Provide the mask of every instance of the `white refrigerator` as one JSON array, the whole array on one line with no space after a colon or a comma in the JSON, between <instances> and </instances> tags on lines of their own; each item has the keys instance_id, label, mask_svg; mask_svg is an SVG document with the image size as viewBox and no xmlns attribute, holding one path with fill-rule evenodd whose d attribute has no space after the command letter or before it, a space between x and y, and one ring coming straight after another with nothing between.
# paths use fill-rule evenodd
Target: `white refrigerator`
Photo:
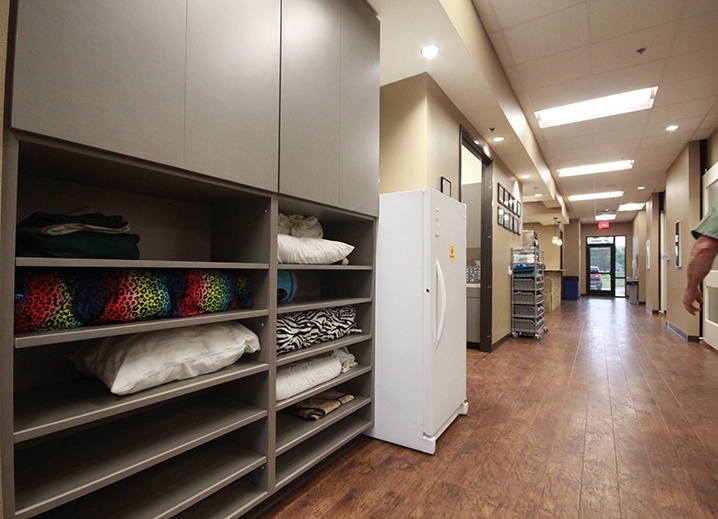
<instances>
[{"instance_id":1,"label":"white refrigerator","mask_svg":"<svg viewBox=\"0 0 718 519\"><path fill-rule=\"evenodd\" d=\"M381 194L377 236L376 292L375 424L368 434L373 437L431 454L435 452L437 440L458 415L467 413L466 378L466 205L432 189Z\"/></svg>"}]
</instances>

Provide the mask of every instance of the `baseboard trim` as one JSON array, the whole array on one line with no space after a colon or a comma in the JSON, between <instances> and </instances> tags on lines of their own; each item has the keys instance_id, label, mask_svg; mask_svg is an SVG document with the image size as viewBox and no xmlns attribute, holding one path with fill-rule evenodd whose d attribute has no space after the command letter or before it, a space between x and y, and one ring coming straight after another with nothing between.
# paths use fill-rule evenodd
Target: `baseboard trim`
<instances>
[{"instance_id":1,"label":"baseboard trim","mask_svg":"<svg viewBox=\"0 0 718 519\"><path fill-rule=\"evenodd\" d=\"M688 342L700 342L700 337L698 336L689 335L679 328L671 323L672 322L667 321L666 326L672 331L677 334L681 337Z\"/></svg>"}]
</instances>

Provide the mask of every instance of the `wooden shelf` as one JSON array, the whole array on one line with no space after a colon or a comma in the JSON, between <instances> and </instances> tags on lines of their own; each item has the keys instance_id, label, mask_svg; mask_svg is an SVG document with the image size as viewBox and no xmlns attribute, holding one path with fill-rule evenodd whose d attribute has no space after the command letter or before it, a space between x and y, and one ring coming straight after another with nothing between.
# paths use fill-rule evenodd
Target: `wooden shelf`
<instances>
[{"instance_id":1,"label":"wooden shelf","mask_svg":"<svg viewBox=\"0 0 718 519\"><path fill-rule=\"evenodd\" d=\"M184 510L266 464L267 458L223 439L218 439L91 494L47 513L47 518L62 519L76 519L80 517L102 517L108 519L145 519L151 517L157 519L169 518ZM247 495L256 497L265 493L245 482L243 486L248 487Z\"/></svg>"},{"instance_id":2,"label":"wooden shelf","mask_svg":"<svg viewBox=\"0 0 718 519\"><path fill-rule=\"evenodd\" d=\"M349 370L326 382L309 389L289 398L277 402L276 407L277 411L281 410L320 392L338 385L371 371L371 366L360 365L356 365Z\"/></svg>"},{"instance_id":3,"label":"wooden shelf","mask_svg":"<svg viewBox=\"0 0 718 519\"><path fill-rule=\"evenodd\" d=\"M68 268L134 268L157 269L161 268L176 269L212 269L235 270L268 270L269 266L267 263L251 263L184 261L144 260L117 260L99 259L65 258L23 257L16 257L16 267L45 267Z\"/></svg>"},{"instance_id":4,"label":"wooden shelf","mask_svg":"<svg viewBox=\"0 0 718 519\"><path fill-rule=\"evenodd\" d=\"M337 409L319 420L306 420L288 413L278 413L276 421L277 425L276 438L276 454L280 455L303 442L370 403L372 398L364 396L356 396L354 400L341 406Z\"/></svg>"},{"instance_id":5,"label":"wooden shelf","mask_svg":"<svg viewBox=\"0 0 718 519\"><path fill-rule=\"evenodd\" d=\"M338 271L370 271L374 269L371 265L316 265L294 264L284 264L281 263L276 267L280 270L315 270Z\"/></svg>"},{"instance_id":6,"label":"wooden shelf","mask_svg":"<svg viewBox=\"0 0 718 519\"><path fill-rule=\"evenodd\" d=\"M14 438L17 443L144 407L245 377L267 371L268 364L252 361L244 361L240 359L237 363L215 372L190 379L177 381L129 395L119 396L112 394L106 386L97 379L89 378L17 392L15 396Z\"/></svg>"},{"instance_id":7,"label":"wooden shelf","mask_svg":"<svg viewBox=\"0 0 718 519\"><path fill-rule=\"evenodd\" d=\"M322 354L330 352L336 349L371 340L372 335L363 333L361 334L349 334L339 339L315 344L309 347L298 350L285 353L277 354L277 366L281 366Z\"/></svg>"},{"instance_id":8,"label":"wooden shelf","mask_svg":"<svg viewBox=\"0 0 718 519\"><path fill-rule=\"evenodd\" d=\"M225 398L210 398L207 394L189 398L180 398L170 404L68 435L15 451L16 518L29 517L105 487L122 479L197 447L267 416L267 411Z\"/></svg>"},{"instance_id":9,"label":"wooden shelf","mask_svg":"<svg viewBox=\"0 0 718 519\"><path fill-rule=\"evenodd\" d=\"M193 326L197 325L267 316L270 312L266 309L249 309L210 313L195 316L161 319L75 328L71 329L41 331L15 335L15 348L25 348L68 342L99 338L158 330Z\"/></svg>"},{"instance_id":10,"label":"wooden shelf","mask_svg":"<svg viewBox=\"0 0 718 519\"><path fill-rule=\"evenodd\" d=\"M354 438L371 427L371 422L352 416L348 416L335 424L277 458L276 467L276 489L280 489L320 461L346 444Z\"/></svg>"},{"instance_id":11,"label":"wooden shelf","mask_svg":"<svg viewBox=\"0 0 718 519\"><path fill-rule=\"evenodd\" d=\"M314 297L308 298L296 297L292 302L279 304L276 313L282 314L300 311L312 310L324 308L336 307L368 303L373 300L369 297L326 298Z\"/></svg>"},{"instance_id":12,"label":"wooden shelf","mask_svg":"<svg viewBox=\"0 0 718 519\"><path fill-rule=\"evenodd\" d=\"M265 499L268 493L257 488L243 479L230 484L187 510L175 516L176 519L195 519L200 518L205 519L238 517Z\"/></svg>"}]
</instances>

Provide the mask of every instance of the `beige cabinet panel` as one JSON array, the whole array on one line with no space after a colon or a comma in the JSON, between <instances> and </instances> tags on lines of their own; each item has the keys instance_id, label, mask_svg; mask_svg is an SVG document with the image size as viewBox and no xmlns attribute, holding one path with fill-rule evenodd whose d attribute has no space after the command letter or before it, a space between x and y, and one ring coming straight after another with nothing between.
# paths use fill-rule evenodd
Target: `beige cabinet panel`
<instances>
[{"instance_id":1,"label":"beige cabinet panel","mask_svg":"<svg viewBox=\"0 0 718 519\"><path fill-rule=\"evenodd\" d=\"M340 186L339 203L341 207L372 215L378 215L379 191L378 185L379 167L379 87L380 81L379 58L380 27L378 19L362 0L345 0L342 4L341 47L341 123Z\"/></svg>"},{"instance_id":2,"label":"beige cabinet panel","mask_svg":"<svg viewBox=\"0 0 718 519\"><path fill-rule=\"evenodd\" d=\"M278 183L279 90L280 0L255 1L249 0L189 0L187 39L187 96L185 162L187 169L276 192Z\"/></svg>"},{"instance_id":3,"label":"beige cabinet panel","mask_svg":"<svg viewBox=\"0 0 718 519\"><path fill-rule=\"evenodd\" d=\"M18 7L17 38L13 92L12 127L166 164L182 166L184 134L186 3L178 0L122 0L77 0L68 5L67 1L20 1Z\"/></svg>"},{"instance_id":4,"label":"beige cabinet panel","mask_svg":"<svg viewBox=\"0 0 718 519\"><path fill-rule=\"evenodd\" d=\"M335 206L339 204L340 94L340 24L342 2L331 0L284 0L282 4L282 64L280 134L280 162L279 193L290 195Z\"/></svg>"}]
</instances>

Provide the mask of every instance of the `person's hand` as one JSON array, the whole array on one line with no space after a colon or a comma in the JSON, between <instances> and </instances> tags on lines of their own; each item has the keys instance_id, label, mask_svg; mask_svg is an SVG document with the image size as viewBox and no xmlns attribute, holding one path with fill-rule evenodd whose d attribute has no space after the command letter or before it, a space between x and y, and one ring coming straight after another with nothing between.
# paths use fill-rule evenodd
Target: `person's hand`
<instances>
[{"instance_id":1,"label":"person's hand","mask_svg":"<svg viewBox=\"0 0 718 519\"><path fill-rule=\"evenodd\" d=\"M689 289L691 288L686 288L682 300L684 306L687 311L693 315L694 315L701 310L701 306L703 302L702 294L699 288ZM693 303L699 303L697 305Z\"/></svg>"}]
</instances>

